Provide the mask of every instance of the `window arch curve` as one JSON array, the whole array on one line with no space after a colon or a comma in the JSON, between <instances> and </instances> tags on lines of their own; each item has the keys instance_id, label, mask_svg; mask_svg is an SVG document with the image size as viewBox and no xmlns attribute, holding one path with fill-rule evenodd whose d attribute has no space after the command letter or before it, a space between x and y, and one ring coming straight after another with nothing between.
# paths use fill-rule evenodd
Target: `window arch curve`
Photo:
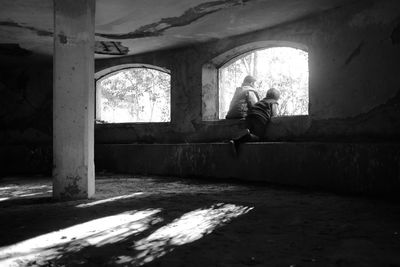
<instances>
[{"instance_id":1,"label":"window arch curve","mask_svg":"<svg viewBox=\"0 0 400 267\"><path fill-rule=\"evenodd\" d=\"M309 115L309 98L308 47L302 44L286 41L269 40L249 43L236 47L225 52L214 58L207 63L203 65L202 76L202 83L203 87L202 92L202 117L204 121L223 119L228 110L230 101L236 88L240 86L243 80L244 76L249 75L260 76L256 85L261 97L264 97L265 93L271 86L281 90L282 94L279 112L279 116L304 115ZM247 71L242 69L247 67L242 65L241 73L236 73L236 79L232 78L233 73L231 68L231 77L224 79L224 72L228 67L236 64L237 69L238 61L253 61L253 65L263 65L252 69L248 66ZM265 61L273 61L272 58L275 58L275 66L266 66ZM281 50L281 52L274 55L267 55L273 51ZM258 54L258 63L254 63L255 54ZM292 74L282 71L285 68ZM275 72L281 70L279 75ZM302 90L296 90L299 86ZM265 73L267 69L270 73ZM282 66L286 64L286 68Z\"/></svg>"},{"instance_id":2,"label":"window arch curve","mask_svg":"<svg viewBox=\"0 0 400 267\"><path fill-rule=\"evenodd\" d=\"M171 89L170 82L170 71L156 66L141 64L126 64L112 67L98 72L95 76L96 80L96 123L130 123L153 122L168 122L171 120L170 111L170 93Z\"/></svg>"},{"instance_id":3,"label":"window arch curve","mask_svg":"<svg viewBox=\"0 0 400 267\"><path fill-rule=\"evenodd\" d=\"M284 47L298 49L308 53L308 48L306 45L299 43L289 41L271 40L265 41L258 41L244 44L233 48L219 55L212 59L211 59L210 63L214 65L219 68L235 58L252 52L258 50L269 49L267 48Z\"/></svg>"}]
</instances>

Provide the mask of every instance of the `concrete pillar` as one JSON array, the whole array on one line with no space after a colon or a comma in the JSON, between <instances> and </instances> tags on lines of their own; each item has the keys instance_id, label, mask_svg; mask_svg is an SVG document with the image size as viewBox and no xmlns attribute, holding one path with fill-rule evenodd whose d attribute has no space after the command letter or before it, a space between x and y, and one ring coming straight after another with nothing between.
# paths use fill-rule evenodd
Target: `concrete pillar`
<instances>
[{"instance_id":1,"label":"concrete pillar","mask_svg":"<svg viewBox=\"0 0 400 267\"><path fill-rule=\"evenodd\" d=\"M94 193L94 102L94 40L95 0L54 0L54 48L53 75L54 80L53 105L53 195L55 199L81 199L91 197Z\"/></svg>"}]
</instances>

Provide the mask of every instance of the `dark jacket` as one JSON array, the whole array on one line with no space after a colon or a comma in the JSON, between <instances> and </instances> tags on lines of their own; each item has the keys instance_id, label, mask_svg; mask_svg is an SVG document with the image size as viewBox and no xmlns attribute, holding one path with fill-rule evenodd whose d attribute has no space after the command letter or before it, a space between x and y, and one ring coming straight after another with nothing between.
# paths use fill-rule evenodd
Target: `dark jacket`
<instances>
[{"instance_id":1,"label":"dark jacket","mask_svg":"<svg viewBox=\"0 0 400 267\"><path fill-rule=\"evenodd\" d=\"M250 108L249 109L247 113L247 117L254 117L258 119L264 124L268 123L273 115L273 106L274 104L278 105L278 103L276 100L268 98L263 98L263 99L256 103Z\"/></svg>"}]
</instances>

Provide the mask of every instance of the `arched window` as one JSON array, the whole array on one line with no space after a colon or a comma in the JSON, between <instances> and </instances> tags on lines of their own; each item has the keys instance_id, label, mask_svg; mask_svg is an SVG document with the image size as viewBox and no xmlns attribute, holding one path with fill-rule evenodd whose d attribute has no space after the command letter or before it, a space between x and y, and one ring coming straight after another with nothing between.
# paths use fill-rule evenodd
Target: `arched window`
<instances>
[{"instance_id":1,"label":"arched window","mask_svg":"<svg viewBox=\"0 0 400 267\"><path fill-rule=\"evenodd\" d=\"M102 77L96 81L96 119L97 123L125 123L148 122L170 122L170 74L164 71L146 67L133 67L116 71Z\"/></svg>"},{"instance_id":2,"label":"arched window","mask_svg":"<svg viewBox=\"0 0 400 267\"><path fill-rule=\"evenodd\" d=\"M261 99L265 96L268 89L273 88L279 89L281 93L281 97L279 101L278 116L297 115L308 115L309 98L308 93L308 53L302 50L289 47L273 47L271 48L261 49L250 52L235 58L229 61L218 69L219 105L219 119L224 119L228 111L230 102L234 94L236 88L240 86L245 76L250 75L254 76L257 80L255 88Z\"/></svg>"}]
</instances>

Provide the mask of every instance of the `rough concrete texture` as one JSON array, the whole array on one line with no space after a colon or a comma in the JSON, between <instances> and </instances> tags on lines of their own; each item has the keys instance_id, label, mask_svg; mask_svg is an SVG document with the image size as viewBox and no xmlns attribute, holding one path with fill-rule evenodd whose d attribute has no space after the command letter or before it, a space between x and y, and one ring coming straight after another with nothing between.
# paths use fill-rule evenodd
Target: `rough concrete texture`
<instances>
[{"instance_id":1,"label":"rough concrete texture","mask_svg":"<svg viewBox=\"0 0 400 267\"><path fill-rule=\"evenodd\" d=\"M29 145L36 144L50 144L52 133L52 98L53 94L52 89L52 69L48 65L34 66L24 65L26 66L18 66L0 69L0 91L2 96L0 99L0 144L25 144Z\"/></svg>"},{"instance_id":2,"label":"rough concrete texture","mask_svg":"<svg viewBox=\"0 0 400 267\"><path fill-rule=\"evenodd\" d=\"M319 188L327 190L345 193L356 193L385 196L396 196L400 188L400 148L398 144L326 143L274 143L247 143L239 147L238 155L234 154L230 145L226 143L202 144L150 145L96 145L96 167L98 171L135 174L170 175L184 177L192 177L222 179L232 178L249 181L259 181L277 184Z\"/></svg>"},{"instance_id":3,"label":"rough concrete texture","mask_svg":"<svg viewBox=\"0 0 400 267\"><path fill-rule=\"evenodd\" d=\"M53 159L54 197L61 199L88 198L94 194L94 83L94 24L95 0L82 0L78 1L70 0L56 0L54 9L55 23L54 50L54 74L53 115Z\"/></svg>"},{"instance_id":4,"label":"rough concrete texture","mask_svg":"<svg viewBox=\"0 0 400 267\"><path fill-rule=\"evenodd\" d=\"M123 45L129 48L130 54L134 54L187 45L240 34L274 26L346 4L347 0L205 0L189 0L183 1L167 0L128 1L124 0L97 0L96 21L96 31L98 41L112 41L122 38ZM52 55L53 13L53 0L1 0L0 21L0 40L6 43L15 43L35 53L41 54Z\"/></svg>"},{"instance_id":5,"label":"rough concrete texture","mask_svg":"<svg viewBox=\"0 0 400 267\"><path fill-rule=\"evenodd\" d=\"M53 202L51 198L51 179L5 179L0 182L0 209L2 213L0 239L0 264L16 263L20 266L139 266L241 266L316 266L321 267L354 266L400 266L400 235L399 231L400 210L397 203L352 197L346 197L317 192L290 190L260 185L203 182L186 179L124 176L97 178L97 198L87 201Z\"/></svg>"},{"instance_id":6,"label":"rough concrete texture","mask_svg":"<svg viewBox=\"0 0 400 267\"><path fill-rule=\"evenodd\" d=\"M197 155L198 145L183 144L168 152L161 146L149 146L145 152L132 145L119 151L121 146L111 144L151 143L175 143L214 142L228 139L239 129L244 126L242 121L203 121L203 66L212 63L215 58L225 53L235 56L235 48L242 46L253 47L252 43L272 41L294 43L308 49L310 73L310 116L275 118L269 126L265 137L266 141L304 141L304 144L269 144L245 146L245 152L263 160L269 157L268 146L279 154L275 162L277 167L285 164L283 169L287 172L286 184L300 184L301 160L307 162L304 184L323 187L338 191L394 193L398 186L398 142L400 134L400 107L398 71L400 67L400 51L396 39L400 13L397 0L380 1L358 1L334 10L289 23L243 35L181 49L169 50L114 59L96 60L96 72L123 64L142 63L166 68L171 71L171 123L166 124L96 125L96 143L111 145L106 149L97 148L96 157L99 168L123 172L150 171L150 163L161 154L165 157L158 160L176 166L170 169L179 175L178 165L192 175L226 177L222 166L219 173L205 172L213 165L202 165L200 157L209 157L215 161L227 161L225 171L240 161L230 158L228 145L217 145L208 152ZM24 139L24 145L31 141L37 145L36 138L30 136L31 130L14 121L21 130L7 130L2 142L7 144L10 137L16 142ZM194 168L189 160L182 156L179 162L172 151L193 151L194 162L203 168ZM346 153L346 145L358 153L362 160L355 166ZM327 142L329 153L319 152L310 141ZM29 121L31 114L22 112L27 106L22 104L15 114L23 114L24 121ZM166 170L154 166L152 170L166 174ZM36 86L37 96L41 96L40 86ZM39 120L48 127L51 122ZM273 182L282 182L277 175ZM336 152L349 160L335 156ZM385 162L384 155L392 155ZM30 151L28 146L20 151ZM26 155L19 158L30 158ZM379 152L374 152L377 146Z\"/></svg>"},{"instance_id":7,"label":"rough concrete texture","mask_svg":"<svg viewBox=\"0 0 400 267\"><path fill-rule=\"evenodd\" d=\"M172 123L168 126L163 138L154 137L154 142L163 142L180 132L181 142L199 140L196 135L202 130L206 131L208 124L203 122L213 116L214 112L204 113L205 105L218 105L209 99L208 95L216 95L211 90L217 90L215 86L203 87L204 76L203 67L213 62L216 57L225 53L231 57L236 56L239 51L234 49L241 46L250 49L254 48L254 43L266 42L279 44L291 43L308 49L310 78L309 85L310 106L309 117L278 118L269 127L266 138L270 140L319 140L323 141L358 140L397 140L400 134L399 99L400 82L398 78L398 70L400 66L400 51L397 45L392 42L393 34L398 26L398 18L400 14L400 7L397 1L368 1L362 3L354 4L321 14L313 17L277 27L201 45L190 48L173 50L116 59L105 59L96 61L97 71L116 65L134 62L152 64L171 70L171 84L172 88L171 105ZM111 143L113 138L118 139L123 133L123 127L118 126L115 132L106 126L99 126L98 131L108 133L98 135L97 141L101 143ZM140 137L144 127L138 124L130 142L142 141ZM211 134L203 136L203 141L217 140L219 136ZM221 123L221 128L225 128L225 123ZM133 130L127 128L126 133Z\"/></svg>"},{"instance_id":8,"label":"rough concrete texture","mask_svg":"<svg viewBox=\"0 0 400 267\"><path fill-rule=\"evenodd\" d=\"M397 140L400 133L399 102L400 81L397 79L400 59L399 46L392 42L398 25L399 9L396 1L377 1L373 4L360 4L335 10L322 15L279 27L224 40L187 49L180 49L123 58L96 61L96 70L100 71L119 64L144 63L166 68L171 70L172 87L171 108L172 121L169 125L153 124L118 125L114 128L104 125L98 125L96 131L96 141L100 143L123 143L144 142L148 143L185 142L204 142L217 141L225 138L243 124L220 122L211 123L203 122L204 117L212 116L203 113L205 103L216 105L217 101L202 101L203 66L216 57L239 46L254 42L277 40L300 44L308 48L310 60L310 117L276 118L269 128L266 137L271 140L317 140L321 141L360 140ZM5 129L19 128L21 131L7 130L8 135L1 138L2 143L19 142L23 139L27 142L35 143L36 136L41 135L40 140L49 140L49 132L39 131L35 128L51 128L51 123L42 111L43 117L32 119L32 113L24 112L29 108L29 104L16 103L17 108L12 110L12 102L3 97L2 113L11 114L1 118L7 122ZM42 66L33 70L25 71L26 67L19 67L14 70L1 69L2 90L22 98L23 90L28 85L33 97L49 99L49 80ZM51 102L39 104L41 109L50 109ZM31 127L37 134L25 134ZM16 77L27 73L30 78ZM26 80L26 85L21 84L20 80Z\"/></svg>"}]
</instances>

